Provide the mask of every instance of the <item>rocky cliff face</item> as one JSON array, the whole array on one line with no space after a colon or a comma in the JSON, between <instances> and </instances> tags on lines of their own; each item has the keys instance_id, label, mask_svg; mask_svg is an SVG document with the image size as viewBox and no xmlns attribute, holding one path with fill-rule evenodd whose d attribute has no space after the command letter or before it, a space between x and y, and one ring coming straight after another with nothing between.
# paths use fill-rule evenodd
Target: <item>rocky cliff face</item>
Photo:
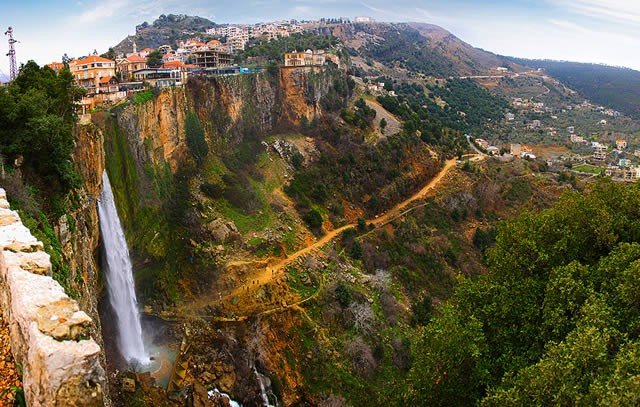
<instances>
[{"instance_id":1,"label":"rocky cliff face","mask_svg":"<svg viewBox=\"0 0 640 407\"><path fill-rule=\"evenodd\" d=\"M187 111L195 112L203 125L207 142L215 153L226 153L247 138L259 138L278 130L287 131L299 127L302 121L311 121L322 113L320 102L332 83L332 75L311 68L283 69L275 76L266 74L262 75L201 78L191 78L186 87L162 90L148 103L129 105L116 114L116 121L134 165L138 183L145 184L149 166L161 168L167 165L174 174L189 155L184 128ZM77 294L80 305L97 322L97 301L101 287L97 258L99 253L99 222L96 205L101 189L101 175L105 167L104 132L113 132L104 118L97 118L96 125L78 126L74 163L83 180L82 187L77 192L77 201L71 213L60 218L56 227L65 255L65 260L70 268L69 285ZM131 200L149 201L148 186L140 185L140 197L131 194Z\"/></svg>"},{"instance_id":2,"label":"rocky cliff face","mask_svg":"<svg viewBox=\"0 0 640 407\"><path fill-rule=\"evenodd\" d=\"M194 111L203 124L208 144L217 152L224 152L248 138L262 137L274 131L295 129L305 120L309 122L322 113L320 101L328 91L332 83L332 74L310 68L284 69L274 76L268 74L245 76L213 77L192 77L184 88L166 89L159 93L152 101L139 105L129 105L117 114L117 123L127 138L135 160L139 163L152 163L157 166L168 164L174 174L188 154L185 132L185 120L187 112Z\"/></svg>"},{"instance_id":3,"label":"rocky cliff face","mask_svg":"<svg viewBox=\"0 0 640 407\"><path fill-rule=\"evenodd\" d=\"M98 303L103 284L98 262L100 243L99 221L97 209L97 202L102 189L101 175L104 169L104 139L101 131L93 125L86 125L76 127L76 143L73 159L76 170L82 179L82 186L73 193L75 202L70 207L70 212L59 219L55 227L62 249L64 262L68 267L69 272L67 284L82 310L90 316L92 321L88 325L87 330L92 339L101 346L99 358L104 367L105 359L102 333L100 320L98 312Z\"/></svg>"},{"instance_id":4,"label":"rocky cliff face","mask_svg":"<svg viewBox=\"0 0 640 407\"><path fill-rule=\"evenodd\" d=\"M299 126L303 118L310 122L322 113L320 102L324 96L326 96L332 84L328 77L316 68L309 67L305 68L285 68L280 70L280 84L284 96L280 118L280 122L296 126Z\"/></svg>"},{"instance_id":5,"label":"rocky cliff face","mask_svg":"<svg viewBox=\"0 0 640 407\"><path fill-rule=\"evenodd\" d=\"M217 275L217 257L196 250L198 243L212 240L211 233L206 230L221 214L209 217L210 205L201 203L202 185L208 182L220 182L221 173L231 177L235 187L242 182L232 179L248 169L232 163L237 159L249 166L264 147L261 142L273 134L298 132L304 125L323 115L323 98L333 89L336 79L342 72L302 68L256 75L217 77L191 77L184 88L166 89L156 94L152 100L139 104L132 103L108 113L94 114L93 121L104 134L105 151L90 151L91 145L78 152L80 160L95 168L84 177L88 196L94 189L93 180L99 183L99 171L106 167L109 174L120 216L134 260L139 298L150 312L161 315L164 307L171 307L171 300L189 298L197 289L199 294L205 294ZM257 361L268 358L252 356L261 354L261 343L256 343L257 350L238 356L236 374L247 378L233 382L223 389L238 395L243 400L253 400L259 384L250 367ZM206 161L196 162L188 137L187 127L195 119L201 127L208 152ZM224 335L236 348L256 335L242 327ZM81 158L83 153L107 155L104 163ZM85 241L78 250L87 250L95 242L81 233L77 238ZM295 388L300 379L294 371L287 379L287 388ZM207 365L215 360L203 359L203 369L213 377L219 374ZM89 224L93 224L93 213L85 212ZM246 155L236 156L242 149L251 151ZM213 346L210 335L204 341ZM228 242L229 251L236 243ZM277 363L269 359L269 367Z\"/></svg>"},{"instance_id":6,"label":"rocky cliff face","mask_svg":"<svg viewBox=\"0 0 640 407\"><path fill-rule=\"evenodd\" d=\"M118 123L124 133L134 137L128 137L129 144L137 162L151 162L155 164L167 163L174 172L185 156L186 150L184 125L186 110L186 94L182 88L164 90L148 103L127 106L117 117Z\"/></svg>"},{"instance_id":7,"label":"rocky cliff face","mask_svg":"<svg viewBox=\"0 0 640 407\"><path fill-rule=\"evenodd\" d=\"M79 190L75 191L77 200L70 213L60 218L56 227L64 253L64 261L70 266L69 285L76 294L79 304L95 321L99 321L97 309L97 303L101 286L98 258L100 233L97 209L97 203L102 187L101 175L104 169L104 161L103 136L99 129L94 126L79 126L76 130L76 145L73 158L75 166L83 181L82 186Z\"/></svg>"}]
</instances>

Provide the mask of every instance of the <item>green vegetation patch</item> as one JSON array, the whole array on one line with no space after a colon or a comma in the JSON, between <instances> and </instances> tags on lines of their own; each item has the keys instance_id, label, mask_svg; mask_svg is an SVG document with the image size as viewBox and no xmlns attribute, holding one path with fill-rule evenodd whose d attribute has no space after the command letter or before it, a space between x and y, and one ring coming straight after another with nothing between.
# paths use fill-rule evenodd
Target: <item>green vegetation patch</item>
<instances>
[{"instance_id":1,"label":"green vegetation patch","mask_svg":"<svg viewBox=\"0 0 640 407\"><path fill-rule=\"evenodd\" d=\"M436 311L437 315L429 324L417 330L412 346L415 359L407 380L403 403L410 405L541 405L572 404L579 400L586 405L624 405L638 397L635 377L640 370L638 351L640 347L640 299L637 293L640 288L640 221L638 215L640 204L640 185L615 184L608 180L602 180L587 194L566 193L553 207L538 214L525 213L499 226L494 246L486 251L489 273L462 281L452 298Z\"/></svg>"},{"instance_id":2,"label":"green vegetation patch","mask_svg":"<svg viewBox=\"0 0 640 407\"><path fill-rule=\"evenodd\" d=\"M136 105L141 105L145 104L150 101L154 98L154 94L153 90L147 90L139 92L138 92L133 95L132 100L133 104Z\"/></svg>"},{"instance_id":3,"label":"green vegetation patch","mask_svg":"<svg viewBox=\"0 0 640 407\"><path fill-rule=\"evenodd\" d=\"M603 171L601 167L591 165L587 164L583 164L572 167L572 170L576 172L594 174L601 174Z\"/></svg>"}]
</instances>

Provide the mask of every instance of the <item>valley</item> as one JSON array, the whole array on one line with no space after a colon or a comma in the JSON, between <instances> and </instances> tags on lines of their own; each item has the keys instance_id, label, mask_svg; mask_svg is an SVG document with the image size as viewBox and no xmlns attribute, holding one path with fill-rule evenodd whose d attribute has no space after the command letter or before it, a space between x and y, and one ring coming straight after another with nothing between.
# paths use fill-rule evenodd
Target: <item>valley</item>
<instances>
[{"instance_id":1,"label":"valley","mask_svg":"<svg viewBox=\"0 0 640 407\"><path fill-rule=\"evenodd\" d=\"M251 315L243 314L243 309L250 300L243 300L243 297L251 297L264 286L280 279L285 276L287 267L299 259L322 249L326 245L338 237L348 229L354 229L359 225L355 223L345 225L335 229L327 231L320 239L298 251L288 255L282 260L269 258L265 260L249 260L233 261L225 265L227 269L235 266L250 265L256 265L258 269L256 274L249 272L245 279L249 280L229 293L219 293L219 299L198 301L183 306L189 311L182 311L178 310L175 314L169 313L169 318L181 318L197 316L198 311L206 307L221 306L234 314L232 318L220 317L211 317L206 319L215 322L243 321L250 317L258 316L273 312L299 308L299 305L312 299L318 292L309 297L301 299L292 304L286 304L285 300L281 299L283 305L279 307L256 311L249 308ZM452 159L447 161L439 173L415 194L398 204L388 211L372 219L364 221L370 233L401 217L406 215L417 207L407 207L411 204L425 198L432 189L436 188L443 178L455 165L456 161ZM472 161L481 160L482 156L471 157Z\"/></svg>"},{"instance_id":2,"label":"valley","mask_svg":"<svg viewBox=\"0 0 640 407\"><path fill-rule=\"evenodd\" d=\"M51 258L48 280L87 316L76 339L94 344L91 396L110 406L311 406L502 405L555 404L622 405L635 398L639 340L637 299L639 246L640 123L626 100L609 97L582 78L568 77L558 66L505 57L473 47L442 28L429 24L330 19L237 25L217 24L203 17L165 14L140 26L107 52L41 67L32 61L24 65L16 79L0 90L0 156L2 184L12 208ZM118 74L94 86L78 73L91 58ZM3 352L0 362L11 368L11 385L33 395L33 382L16 380L18 365ZM0 255L0 300L5 301L3 283L12 272ZM0 336L17 341L8 312ZM67 323L56 315L49 324Z\"/></svg>"}]
</instances>

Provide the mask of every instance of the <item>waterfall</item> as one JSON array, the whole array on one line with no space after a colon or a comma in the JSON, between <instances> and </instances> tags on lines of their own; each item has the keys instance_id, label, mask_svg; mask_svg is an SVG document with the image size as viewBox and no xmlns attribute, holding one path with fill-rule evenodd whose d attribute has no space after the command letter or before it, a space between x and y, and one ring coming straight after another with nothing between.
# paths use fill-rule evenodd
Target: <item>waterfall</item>
<instances>
[{"instance_id":1,"label":"waterfall","mask_svg":"<svg viewBox=\"0 0 640 407\"><path fill-rule=\"evenodd\" d=\"M137 362L145 365L149 362L149 358L144 349L139 311L138 311L131 263L127 244L116 208L111 187L107 174L105 170L102 177L103 185L103 191L98 203L100 225L106 260L106 273L108 292L110 303L114 311L117 322L118 334L118 343L120 351L127 362Z\"/></svg>"},{"instance_id":2,"label":"waterfall","mask_svg":"<svg viewBox=\"0 0 640 407\"><path fill-rule=\"evenodd\" d=\"M271 382L269 378L262 374L258 372L258 371L254 365L253 370L259 384L260 388L260 392L263 404L264 407L277 407L278 405L277 400L275 396L271 390ZM275 401L274 405L270 403L269 395L271 395Z\"/></svg>"}]
</instances>

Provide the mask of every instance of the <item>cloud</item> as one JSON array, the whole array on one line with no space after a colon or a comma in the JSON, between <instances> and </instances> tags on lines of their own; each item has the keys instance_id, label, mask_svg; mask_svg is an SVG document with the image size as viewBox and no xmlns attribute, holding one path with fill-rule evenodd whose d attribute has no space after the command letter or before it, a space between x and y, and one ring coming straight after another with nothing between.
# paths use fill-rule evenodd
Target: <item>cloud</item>
<instances>
[{"instance_id":1,"label":"cloud","mask_svg":"<svg viewBox=\"0 0 640 407\"><path fill-rule=\"evenodd\" d=\"M119 21L127 21L137 24L141 22L145 19L155 19L161 14L169 14L167 13L197 15L204 17L213 17L212 11L216 8L211 5L205 0L111 0L106 1L102 0L100 1L93 1L89 4L85 6L85 10L80 14L73 17L73 21L88 24L100 21L101 22L111 19L112 21L117 17Z\"/></svg>"},{"instance_id":2,"label":"cloud","mask_svg":"<svg viewBox=\"0 0 640 407\"><path fill-rule=\"evenodd\" d=\"M585 36L590 36L598 38L606 38L613 41L633 41L634 37L618 32L605 31L583 26L566 20L550 19L547 22L557 27L566 31Z\"/></svg>"},{"instance_id":3,"label":"cloud","mask_svg":"<svg viewBox=\"0 0 640 407\"><path fill-rule=\"evenodd\" d=\"M298 16L302 17L311 16L314 14L314 8L307 6L305 6L299 5L292 8L287 13L291 16Z\"/></svg>"},{"instance_id":4,"label":"cloud","mask_svg":"<svg viewBox=\"0 0 640 407\"><path fill-rule=\"evenodd\" d=\"M390 21L415 22L428 22L441 21L442 19L424 8L419 7L409 8L400 8L396 7L392 8L383 8L362 2L361 6L377 14L376 17L380 19L389 19ZM400 5L402 5L401 1Z\"/></svg>"},{"instance_id":5,"label":"cloud","mask_svg":"<svg viewBox=\"0 0 640 407\"><path fill-rule=\"evenodd\" d=\"M593 32L587 28L569 21L563 20L550 19L548 22L553 25L557 27L578 33L588 34Z\"/></svg>"},{"instance_id":6,"label":"cloud","mask_svg":"<svg viewBox=\"0 0 640 407\"><path fill-rule=\"evenodd\" d=\"M591 18L626 24L637 26L640 22L640 2L633 0L549 0L555 5L565 9Z\"/></svg>"},{"instance_id":7,"label":"cloud","mask_svg":"<svg viewBox=\"0 0 640 407\"><path fill-rule=\"evenodd\" d=\"M84 24L92 23L102 19L112 17L129 5L129 0L110 0L112 1L94 3L78 16L77 17L77 21Z\"/></svg>"}]
</instances>

